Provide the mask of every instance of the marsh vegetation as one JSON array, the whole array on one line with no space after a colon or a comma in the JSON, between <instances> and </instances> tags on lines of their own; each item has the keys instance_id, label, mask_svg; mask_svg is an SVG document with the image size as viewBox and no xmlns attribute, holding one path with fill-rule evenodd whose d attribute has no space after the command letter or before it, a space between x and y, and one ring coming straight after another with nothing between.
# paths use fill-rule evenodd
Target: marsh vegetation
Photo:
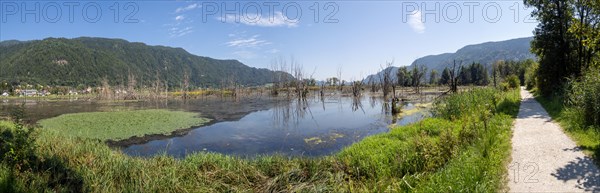
<instances>
[{"instance_id":1,"label":"marsh vegetation","mask_svg":"<svg viewBox=\"0 0 600 193\"><path fill-rule=\"evenodd\" d=\"M131 157L112 149L102 142L95 140L61 135L58 131L50 129L38 129L22 135L26 127L4 121L1 126L3 134L2 143L9 144L21 140L32 141L29 145L10 146L20 155L17 160L7 156L2 161L0 186L16 191L75 190L109 192L114 191L277 191L432 191L441 188L445 191L494 191L501 186L504 163L509 152L511 122L518 109L519 97L517 90L502 92L489 89L477 89L450 96L434 104L432 117L404 126L393 126L390 131L371 136L345 148L341 152L316 158L300 157L287 157L279 155L264 155L246 159L228 155L202 152L190 154L180 160L164 155L142 158ZM4 150L4 155L13 155Z\"/></svg>"}]
</instances>

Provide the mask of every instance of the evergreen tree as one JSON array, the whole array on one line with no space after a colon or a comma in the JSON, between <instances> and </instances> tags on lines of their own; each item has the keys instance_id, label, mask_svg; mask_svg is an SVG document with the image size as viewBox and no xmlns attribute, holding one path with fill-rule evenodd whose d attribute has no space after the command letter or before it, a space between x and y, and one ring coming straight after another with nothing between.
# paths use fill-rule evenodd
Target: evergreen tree
<instances>
[{"instance_id":1,"label":"evergreen tree","mask_svg":"<svg viewBox=\"0 0 600 193\"><path fill-rule=\"evenodd\" d=\"M429 84L432 85L438 84L438 72L434 69L432 69L430 73Z\"/></svg>"},{"instance_id":2,"label":"evergreen tree","mask_svg":"<svg viewBox=\"0 0 600 193\"><path fill-rule=\"evenodd\" d=\"M451 76L450 71L446 66L443 71L441 76L440 83L441 84L449 84L450 82Z\"/></svg>"}]
</instances>

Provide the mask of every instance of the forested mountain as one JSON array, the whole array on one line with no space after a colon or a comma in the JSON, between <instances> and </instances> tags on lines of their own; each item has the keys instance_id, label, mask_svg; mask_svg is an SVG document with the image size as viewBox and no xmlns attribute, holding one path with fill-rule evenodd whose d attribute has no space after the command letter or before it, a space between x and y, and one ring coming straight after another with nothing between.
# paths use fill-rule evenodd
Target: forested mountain
<instances>
[{"instance_id":1,"label":"forested mountain","mask_svg":"<svg viewBox=\"0 0 600 193\"><path fill-rule=\"evenodd\" d=\"M499 60L512 61L517 61L529 59L535 59L535 55L530 52L530 42L534 39L531 37L495 42L488 42L480 44L466 46L458 50L454 53L447 53L436 55L431 55L416 59L408 68L411 69L418 65L424 65L428 70L428 74L431 70L435 70L438 72L442 72L445 67L453 68L451 64L455 59L458 64L469 65L475 62L483 64L486 69L490 70L493 63ZM367 81L371 78L377 82L383 71L382 71L374 75L370 75L364 79ZM398 68L396 67L391 67L393 71L390 73L396 75ZM456 67L459 69L460 65Z\"/></svg>"},{"instance_id":2,"label":"forested mountain","mask_svg":"<svg viewBox=\"0 0 600 193\"><path fill-rule=\"evenodd\" d=\"M189 75L189 85L208 87L209 86L215 87L234 82L241 85L252 86L270 83L276 72L247 66L236 60L221 60L193 55L181 48L176 48L161 46L150 46L143 43L130 42L119 39L81 37L73 39L57 38L48 38L43 40L25 41L17 41L13 40L0 42L0 81L19 82L26 82L30 84L43 84L52 85L75 86L82 84L91 86L98 85L102 78L107 78L111 84L121 84L126 82L129 74L134 75L139 85L151 85L155 80L168 81L169 86L180 86L186 73Z\"/></svg>"}]
</instances>

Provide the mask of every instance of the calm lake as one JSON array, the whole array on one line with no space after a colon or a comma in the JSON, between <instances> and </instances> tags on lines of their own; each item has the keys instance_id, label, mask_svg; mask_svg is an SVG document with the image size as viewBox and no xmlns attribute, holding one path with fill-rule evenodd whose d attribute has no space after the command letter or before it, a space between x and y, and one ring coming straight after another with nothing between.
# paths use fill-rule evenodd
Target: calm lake
<instances>
[{"instance_id":1,"label":"calm lake","mask_svg":"<svg viewBox=\"0 0 600 193\"><path fill-rule=\"evenodd\" d=\"M305 101L290 99L263 97L250 97L239 99L223 98L199 99L184 101L179 100L159 101L126 101L114 102L92 101L74 99L57 101L12 99L8 100L0 100L0 112L4 114L24 102L28 119L33 122L67 113L146 109L153 109L157 108L198 112L201 116L213 119L211 123L174 136L156 136L131 142L126 141L118 147L126 154L133 156L150 156L163 153L177 157L197 152L216 152L230 155L247 156L278 154L289 156L318 156L331 154L370 135L389 131L389 124L405 125L420 120L429 114L426 108L419 108L417 103L404 102L403 111L412 112L402 116L390 116L389 108L380 97L363 96L359 99L332 95L323 98L317 97L309 98Z\"/></svg>"}]
</instances>

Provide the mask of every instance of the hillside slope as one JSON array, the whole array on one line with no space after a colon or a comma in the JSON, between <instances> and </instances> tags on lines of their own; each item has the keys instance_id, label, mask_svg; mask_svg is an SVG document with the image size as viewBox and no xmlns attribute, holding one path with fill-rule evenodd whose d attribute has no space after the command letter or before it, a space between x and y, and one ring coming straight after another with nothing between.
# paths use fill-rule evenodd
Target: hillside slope
<instances>
[{"instance_id":1,"label":"hillside slope","mask_svg":"<svg viewBox=\"0 0 600 193\"><path fill-rule=\"evenodd\" d=\"M418 65L425 65L429 72L433 69L441 73L445 67L452 68L451 64L455 59L457 63L461 62L464 66L474 62L483 64L488 70L491 69L491 65L498 60L503 60L507 61L512 60L516 61L530 59L535 59L535 55L530 52L530 42L534 39L531 37L527 37L525 38L520 38L496 42L489 42L466 46L458 50L454 53L447 53L436 55L431 55L420 58L417 59L410 64L409 69L411 69ZM383 75L381 71L376 74L370 75L364 79L365 82L372 78L375 82L379 82L379 77ZM392 74L396 74L398 67L392 67Z\"/></svg>"},{"instance_id":2,"label":"hillside slope","mask_svg":"<svg viewBox=\"0 0 600 193\"><path fill-rule=\"evenodd\" d=\"M81 84L88 85L97 85L104 76L113 84L118 84L126 82L129 73L135 75L138 83L142 85L150 85L158 76L162 81L167 80L170 86L180 86L185 73L189 73L190 84L197 86L218 86L223 85L225 81L233 81L239 84L250 86L268 84L277 72L247 66L236 60L221 60L193 55L181 48L174 48L162 46L154 46L117 39L81 37L73 39L53 38L25 42L12 40L0 42L0 81L23 82L39 84L74 86Z\"/></svg>"}]
</instances>

